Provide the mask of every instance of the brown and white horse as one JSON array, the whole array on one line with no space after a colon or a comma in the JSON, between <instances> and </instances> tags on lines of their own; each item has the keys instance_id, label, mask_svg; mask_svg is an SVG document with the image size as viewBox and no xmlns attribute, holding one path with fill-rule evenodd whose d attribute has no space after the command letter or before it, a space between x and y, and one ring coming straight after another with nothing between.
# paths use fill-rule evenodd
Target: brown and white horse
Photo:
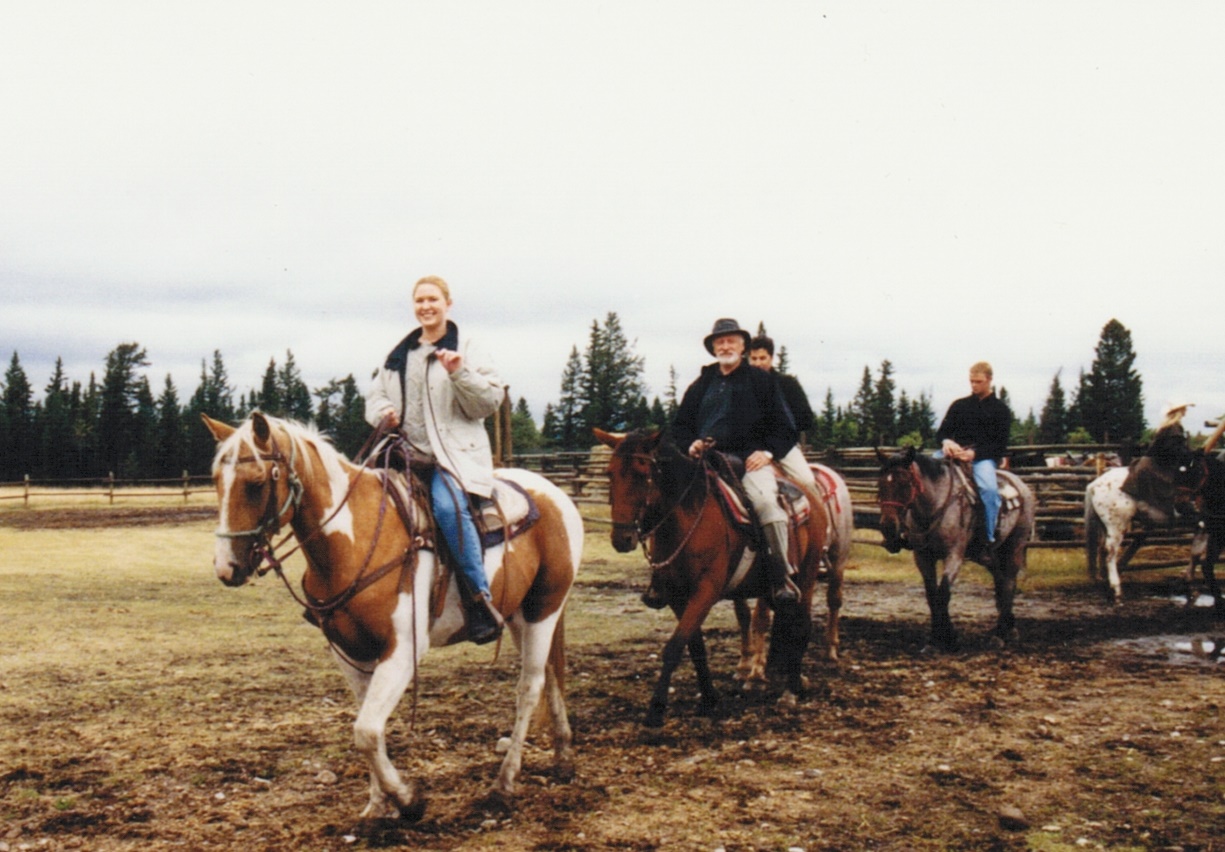
<instances>
[{"instance_id":1,"label":"brown and white horse","mask_svg":"<svg viewBox=\"0 0 1225 852\"><path fill-rule=\"evenodd\" d=\"M217 577L228 586L243 586L268 561L281 573L271 538L286 524L307 559L300 601L323 631L360 705L354 728L355 744L370 764L369 800L362 817L419 819L425 810L415 782L403 779L386 756L385 724L416 675L418 664L432 645L447 645L464 639L464 616L454 575L441 587L439 564L425 546L429 530L409 530L388 498L384 472L354 465L311 428L256 413L237 428L203 417L218 444L212 471L220 504L214 563ZM552 724L555 763L562 774L572 773L572 738L564 698L564 608L579 567L583 542L582 520L573 502L544 478L525 470L501 469L497 478L518 484L533 498L541 517L511 544L489 547L485 562L494 601L504 615L521 657L513 732L492 793L497 797L510 798L521 763L523 743L543 692Z\"/></svg>"}]
</instances>

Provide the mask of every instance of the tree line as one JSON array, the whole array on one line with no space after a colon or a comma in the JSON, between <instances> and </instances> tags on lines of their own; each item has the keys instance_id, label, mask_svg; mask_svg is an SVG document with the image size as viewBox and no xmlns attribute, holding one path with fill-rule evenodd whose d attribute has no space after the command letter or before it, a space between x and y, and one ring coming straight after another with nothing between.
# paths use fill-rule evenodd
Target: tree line
<instances>
[{"instance_id":1,"label":"tree line","mask_svg":"<svg viewBox=\"0 0 1225 852\"><path fill-rule=\"evenodd\" d=\"M39 400L15 351L0 386L0 481L16 481L26 474L36 479L99 478L111 473L124 478L154 479L207 473L216 445L199 421L201 412L234 423L255 410L314 424L346 454L355 455L369 435L363 396L352 374L312 389L305 384L291 350L279 364L271 357L259 386L243 394L233 388L220 351L203 361L195 393L184 403L170 374L156 395L145 371L151 366L145 348L126 341L107 354L100 381L93 372L85 383L67 378L59 358ZM574 346L563 368L557 401L548 403L539 428L523 397L512 407L511 432L515 452L588 449L592 426L617 431L668 426L679 402L675 367L662 394L648 398L643 358L637 354L616 313L609 312L602 322L593 319L583 352ZM1090 371L1081 370L1075 387L1066 392L1056 371L1040 416L1014 417L1013 443L1139 442L1144 436L1142 379L1136 371L1130 332L1114 318L1103 327ZM815 410L817 420L803 438L813 450L851 446L932 446L938 419L927 393L911 394L895 385L893 363L884 359L875 372L865 365L856 395L841 406L828 388ZM780 346L777 369L787 372L786 347ZM1008 401L1007 388L999 388L1000 397Z\"/></svg>"},{"instance_id":2,"label":"tree line","mask_svg":"<svg viewBox=\"0 0 1225 852\"><path fill-rule=\"evenodd\" d=\"M617 314L609 312L602 324L593 320L584 352L573 347L562 373L558 401L546 406L539 444L562 449L584 449L590 446L592 426L621 432L646 427L667 427L679 404L676 368L671 368L665 393L648 401L643 375L644 363L625 334ZM1142 380L1134 366L1135 358L1130 331L1113 318L1102 329L1090 371L1080 370L1079 379L1069 396L1061 384L1061 371L1057 371L1039 417L1031 411L1023 418L1013 409L1013 444L1112 443L1138 442L1145 438ZM865 364L857 392L846 404L839 404L828 387L822 400L810 398L816 421L802 439L813 450L854 446L932 446L940 417L926 392L910 393L896 386L894 364L886 358L874 372ZM788 373L786 346L778 347L776 370ZM1012 407L1006 387L1000 387L997 394ZM759 322L757 335L766 334L765 325Z\"/></svg>"}]
</instances>

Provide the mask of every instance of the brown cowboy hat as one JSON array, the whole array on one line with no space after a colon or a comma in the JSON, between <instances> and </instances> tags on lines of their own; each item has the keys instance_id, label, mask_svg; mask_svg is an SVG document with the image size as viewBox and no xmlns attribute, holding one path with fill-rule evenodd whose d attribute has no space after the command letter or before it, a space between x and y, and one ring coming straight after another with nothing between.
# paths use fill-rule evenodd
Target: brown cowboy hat
<instances>
[{"instance_id":1,"label":"brown cowboy hat","mask_svg":"<svg viewBox=\"0 0 1225 852\"><path fill-rule=\"evenodd\" d=\"M751 338L750 334L739 326L738 322L731 318L720 318L715 321L712 331L704 340L705 347L710 354L714 355L713 342L716 338L728 335L737 334L742 336L747 351Z\"/></svg>"}]
</instances>

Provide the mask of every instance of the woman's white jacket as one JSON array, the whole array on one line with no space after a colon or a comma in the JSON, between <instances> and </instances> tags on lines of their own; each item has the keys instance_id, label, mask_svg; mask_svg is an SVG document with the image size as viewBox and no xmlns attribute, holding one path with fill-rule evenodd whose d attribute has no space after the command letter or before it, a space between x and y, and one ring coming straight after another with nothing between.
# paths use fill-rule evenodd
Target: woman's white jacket
<instances>
[{"instance_id":1,"label":"woman's white jacket","mask_svg":"<svg viewBox=\"0 0 1225 852\"><path fill-rule=\"evenodd\" d=\"M376 370L370 387L365 396L365 417L370 426L377 426L389 412L396 411L402 425L407 421L405 406L406 382L409 399L427 399L424 422L436 464L453 473L467 492L489 498L493 487L493 464L491 446L483 420L500 409L505 393L504 385L480 347L471 338L460 339L456 325L448 321L447 333L436 346L459 352L463 357L462 366L450 375L434 357L428 357L423 370L408 370L409 353L421 345L421 329L416 330L398 344L389 354L383 366Z\"/></svg>"}]
</instances>

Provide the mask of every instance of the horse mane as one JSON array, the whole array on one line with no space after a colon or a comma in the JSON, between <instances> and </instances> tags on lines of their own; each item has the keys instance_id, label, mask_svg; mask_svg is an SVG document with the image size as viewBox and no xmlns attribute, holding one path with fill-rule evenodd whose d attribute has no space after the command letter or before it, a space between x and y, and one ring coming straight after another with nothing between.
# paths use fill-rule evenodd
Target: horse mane
<instances>
[{"instance_id":1,"label":"horse mane","mask_svg":"<svg viewBox=\"0 0 1225 852\"><path fill-rule=\"evenodd\" d=\"M941 459L937 459L925 454L916 453L913 460L915 464L919 467L920 472L925 478L933 480L939 479L945 475L947 471L947 467Z\"/></svg>"},{"instance_id":2,"label":"horse mane","mask_svg":"<svg viewBox=\"0 0 1225 852\"><path fill-rule=\"evenodd\" d=\"M270 426L283 430L291 442L300 447L304 445L315 449L329 476L344 475L343 466L348 460L315 425L263 414ZM252 421L249 417L227 438L218 444L213 462L213 471L232 450L245 446L253 456L257 454ZM299 448L297 455L310 473L314 465L313 455ZM286 454L290 449L284 448Z\"/></svg>"}]
</instances>

